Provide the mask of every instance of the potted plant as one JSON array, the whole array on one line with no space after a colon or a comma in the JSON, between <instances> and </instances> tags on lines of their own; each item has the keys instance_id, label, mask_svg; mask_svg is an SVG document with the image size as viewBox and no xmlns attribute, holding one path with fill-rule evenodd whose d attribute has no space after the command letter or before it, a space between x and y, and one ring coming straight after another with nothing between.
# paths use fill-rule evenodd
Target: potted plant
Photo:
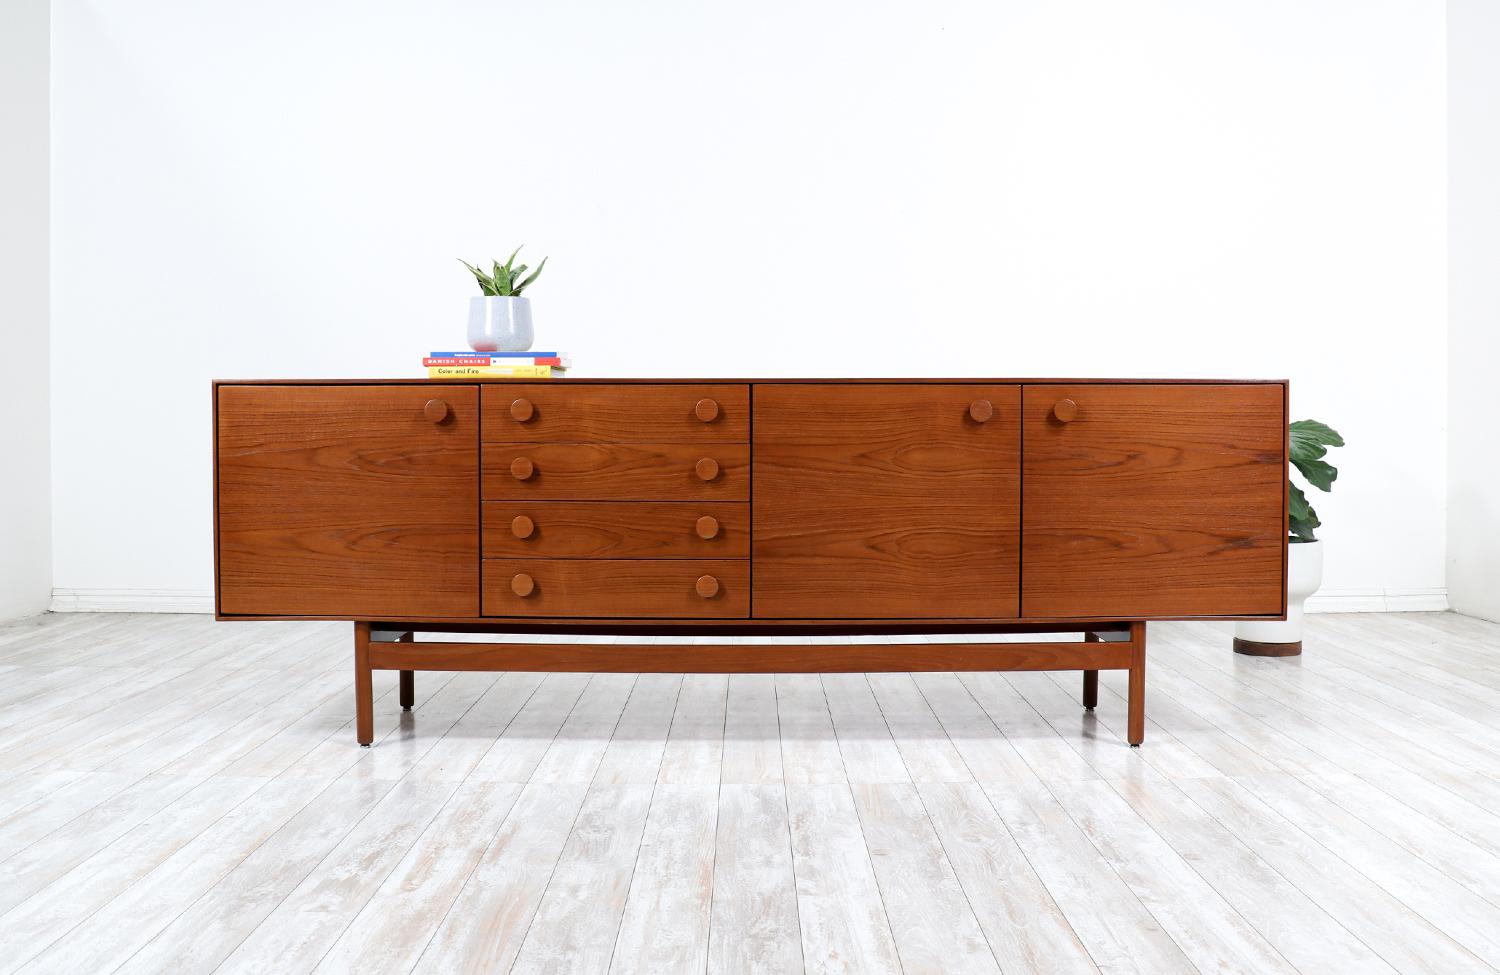
<instances>
[{"instance_id":1,"label":"potted plant","mask_svg":"<svg viewBox=\"0 0 1500 975\"><path fill-rule=\"evenodd\" d=\"M1234 648L1237 653L1265 656L1289 656L1301 653L1304 603L1322 585L1323 543L1313 534L1321 523L1302 489L1289 479L1287 613L1286 621L1241 621L1236 624ZM1309 484L1325 492L1329 492L1338 472L1325 458L1328 447L1341 447L1345 442L1338 433L1323 423L1312 420L1300 420L1289 424L1290 462Z\"/></svg>"},{"instance_id":2,"label":"potted plant","mask_svg":"<svg viewBox=\"0 0 1500 975\"><path fill-rule=\"evenodd\" d=\"M513 266L520 249L519 246L502 266L497 260L492 262L492 270L488 272L462 261L480 285L482 295L470 298L468 339L471 349L480 352L520 352L529 350L534 339L529 297L522 297L522 292L535 281L545 267L546 257L530 275L523 276L529 267L524 264Z\"/></svg>"}]
</instances>

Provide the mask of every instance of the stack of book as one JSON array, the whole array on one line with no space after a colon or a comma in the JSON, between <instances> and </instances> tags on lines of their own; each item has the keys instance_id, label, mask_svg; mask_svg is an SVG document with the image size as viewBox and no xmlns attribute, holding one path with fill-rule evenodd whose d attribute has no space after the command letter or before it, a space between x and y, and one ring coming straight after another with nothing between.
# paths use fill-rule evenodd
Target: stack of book
<instances>
[{"instance_id":1,"label":"stack of book","mask_svg":"<svg viewBox=\"0 0 1500 975\"><path fill-rule=\"evenodd\" d=\"M422 359L429 378L480 378L484 377L538 379L561 377L569 364L567 358L556 352L479 352L467 351L433 351Z\"/></svg>"}]
</instances>

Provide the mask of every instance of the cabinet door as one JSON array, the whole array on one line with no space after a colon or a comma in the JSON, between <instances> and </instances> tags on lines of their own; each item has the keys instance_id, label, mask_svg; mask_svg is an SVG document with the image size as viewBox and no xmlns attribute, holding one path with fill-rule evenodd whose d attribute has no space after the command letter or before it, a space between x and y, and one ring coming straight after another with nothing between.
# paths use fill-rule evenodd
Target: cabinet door
<instances>
[{"instance_id":1,"label":"cabinet door","mask_svg":"<svg viewBox=\"0 0 1500 975\"><path fill-rule=\"evenodd\" d=\"M416 617L475 617L479 615L478 389L472 386L224 386L217 389L218 607L223 615L301 615L364 619Z\"/></svg>"},{"instance_id":2,"label":"cabinet door","mask_svg":"<svg viewBox=\"0 0 1500 975\"><path fill-rule=\"evenodd\" d=\"M1024 483L1022 612L1025 617L1158 618L1281 614L1283 603L1283 556L1285 533L1285 388L1282 384L1196 385L1079 384L1026 386L1024 396Z\"/></svg>"},{"instance_id":3,"label":"cabinet door","mask_svg":"<svg viewBox=\"0 0 1500 975\"><path fill-rule=\"evenodd\" d=\"M968 384L833 385L763 385L753 388L752 598L755 617L803 619L1014 618L1018 610L1019 434L1020 387Z\"/></svg>"}]
</instances>

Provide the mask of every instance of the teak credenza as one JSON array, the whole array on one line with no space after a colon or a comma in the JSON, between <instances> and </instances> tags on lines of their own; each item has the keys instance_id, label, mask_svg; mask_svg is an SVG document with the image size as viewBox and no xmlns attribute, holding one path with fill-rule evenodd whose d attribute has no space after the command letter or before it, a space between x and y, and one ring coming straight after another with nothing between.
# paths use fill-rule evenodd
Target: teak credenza
<instances>
[{"instance_id":1,"label":"teak credenza","mask_svg":"<svg viewBox=\"0 0 1500 975\"><path fill-rule=\"evenodd\" d=\"M413 671L809 672L967 670L1083 670L1083 706L1096 706L1099 669L1128 670L1128 742L1144 737L1145 621L1165 619L1282 618L1285 605L1287 386L1285 382L1092 380L599 380L550 381L224 381L214 383L216 612L219 619L352 619L358 742L373 741L371 670L400 670L400 705L413 706ZM1073 641L774 644L659 644L415 642L415 633L683 635L1077 634Z\"/></svg>"}]
</instances>

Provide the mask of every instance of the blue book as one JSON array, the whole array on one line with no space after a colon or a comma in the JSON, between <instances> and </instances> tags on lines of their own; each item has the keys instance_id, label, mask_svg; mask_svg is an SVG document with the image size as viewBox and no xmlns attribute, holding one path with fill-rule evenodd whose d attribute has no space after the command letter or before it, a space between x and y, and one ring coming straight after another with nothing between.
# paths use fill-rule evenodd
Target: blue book
<instances>
[{"instance_id":1,"label":"blue book","mask_svg":"<svg viewBox=\"0 0 1500 975\"><path fill-rule=\"evenodd\" d=\"M470 350L462 351L435 351L428 354L429 358L458 358L473 357L496 358L527 358L560 357L560 353L554 352L529 351L523 352L478 352Z\"/></svg>"}]
</instances>

